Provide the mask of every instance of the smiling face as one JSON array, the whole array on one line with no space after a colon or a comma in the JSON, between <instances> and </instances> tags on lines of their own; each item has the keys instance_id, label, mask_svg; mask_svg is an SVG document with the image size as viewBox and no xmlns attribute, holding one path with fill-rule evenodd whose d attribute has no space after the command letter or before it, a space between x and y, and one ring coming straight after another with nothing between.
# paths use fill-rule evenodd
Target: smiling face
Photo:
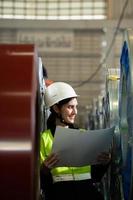
<instances>
[{"instance_id":1,"label":"smiling face","mask_svg":"<svg viewBox=\"0 0 133 200\"><path fill-rule=\"evenodd\" d=\"M59 116L61 116L61 117L65 123L72 124L74 124L76 115L77 115L77 107L78 105L77 98L71 98L69 102L68 100L68 102L64 104L59 107L56 106L56 109L55 109Z\"/></svg>"},{"instance_id":2,"label":"smiling face","mask_svg":"<svg viewBox=\"0 0 133 200\"><path fill-rule=\"evenodd\" d=\"M68 123L73 124L75 120L75 118L77 114L77 104L78 106L77 98L72 98L70 101L62 106L60 111L61 113L61 115L64 121Z\"/></svg>"}]
</instances>

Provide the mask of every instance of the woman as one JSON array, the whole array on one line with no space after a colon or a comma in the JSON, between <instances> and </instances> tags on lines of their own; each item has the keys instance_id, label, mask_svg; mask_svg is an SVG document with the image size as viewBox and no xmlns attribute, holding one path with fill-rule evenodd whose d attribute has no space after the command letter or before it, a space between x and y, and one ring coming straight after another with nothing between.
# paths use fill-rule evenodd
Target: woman
<instances>
[{"instance_id":1,"label":"woman","mask_svg":"<svg viewBox=\"0 0 133 200\"><path fill-rule=\"evenodd\" d=\"M61 126L67 128L75 128L74 126L75 118L77 114L77 108L78 104L77 99L78 96L74 90L69 84L62 82L56 82L48 86L46 90L45 97L46 106L50 108L51 113L47 121L47 129L41 136L41 147L40 151L41 165L41 186L44 190L45 196L45 200L49 200L56 199L61 200L65 199L70 200L78 200L86 199L88 200L92 198L95 200L103 200L103 196L97 189L92 178L92 167L88 165L89 166L75 167L55 167L56 163L60 160L59 159L58 155L51 152L52 145L55 132L56 126ZM109 162L109 158L108 154L104 153L105 154L100 155L98 159L104 163Z\"/></svg>"}]
</instances>

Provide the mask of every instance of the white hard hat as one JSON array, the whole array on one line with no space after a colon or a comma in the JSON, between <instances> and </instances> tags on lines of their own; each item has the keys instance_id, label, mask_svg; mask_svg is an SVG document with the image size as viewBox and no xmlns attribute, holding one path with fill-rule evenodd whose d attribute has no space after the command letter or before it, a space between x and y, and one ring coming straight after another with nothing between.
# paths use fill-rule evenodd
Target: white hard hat
<instances>
[{"instance_id":1,"label":"white hard hat","mask_svg":"<svg viewBox=\"0 0 133 200\"><path fill-rule=\"evenodd\" d=\"M45 102L47 107L50 107L62 100L69 98L76 97L78 96L72 87L68 84L64 82L55 82L53 83L46 88L45 95L44 94Z\"/></svg>"}]
</instances>

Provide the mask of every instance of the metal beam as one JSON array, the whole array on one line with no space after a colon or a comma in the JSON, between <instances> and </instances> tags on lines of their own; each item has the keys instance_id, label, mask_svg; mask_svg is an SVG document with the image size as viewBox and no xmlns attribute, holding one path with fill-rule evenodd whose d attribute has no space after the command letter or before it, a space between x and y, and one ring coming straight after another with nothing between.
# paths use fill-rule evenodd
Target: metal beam
<instances>
[{"instance_id":1,"label":"metal beam","mask_svg":"<svg viewBox=\"0 0 133 200\"><path fill-rule=\"evenodd\" d=\"M46 30L55 29L53 30L60 29L68 30L71 29L82 29L80 30L86 29L84 30L91 29L99 30L103 31L103 28L116 28L118 21L119 20L31 20L13 19L0 19L0 28L17 29L39 29ZM133 28L133 26L132 19L122 20L121 27L122 29L129 28L127 27Z\"/></svg>"}]
</instances>

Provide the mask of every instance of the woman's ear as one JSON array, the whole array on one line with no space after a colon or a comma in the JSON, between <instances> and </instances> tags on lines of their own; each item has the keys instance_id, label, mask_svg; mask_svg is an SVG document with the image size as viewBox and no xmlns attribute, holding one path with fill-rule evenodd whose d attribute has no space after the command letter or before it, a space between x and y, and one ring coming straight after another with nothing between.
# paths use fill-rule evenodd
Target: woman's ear
<instances>
[{"instance_id":1,"label":"woman's ear","mask_svg":"<svg viewBox=\"0 0 133 200\"><path fill-rule=\"evenodd\" d=\"M58 114L60 112L58 106L56 104L53 106L53 110Z\"/></svg>"}]
</instances>

